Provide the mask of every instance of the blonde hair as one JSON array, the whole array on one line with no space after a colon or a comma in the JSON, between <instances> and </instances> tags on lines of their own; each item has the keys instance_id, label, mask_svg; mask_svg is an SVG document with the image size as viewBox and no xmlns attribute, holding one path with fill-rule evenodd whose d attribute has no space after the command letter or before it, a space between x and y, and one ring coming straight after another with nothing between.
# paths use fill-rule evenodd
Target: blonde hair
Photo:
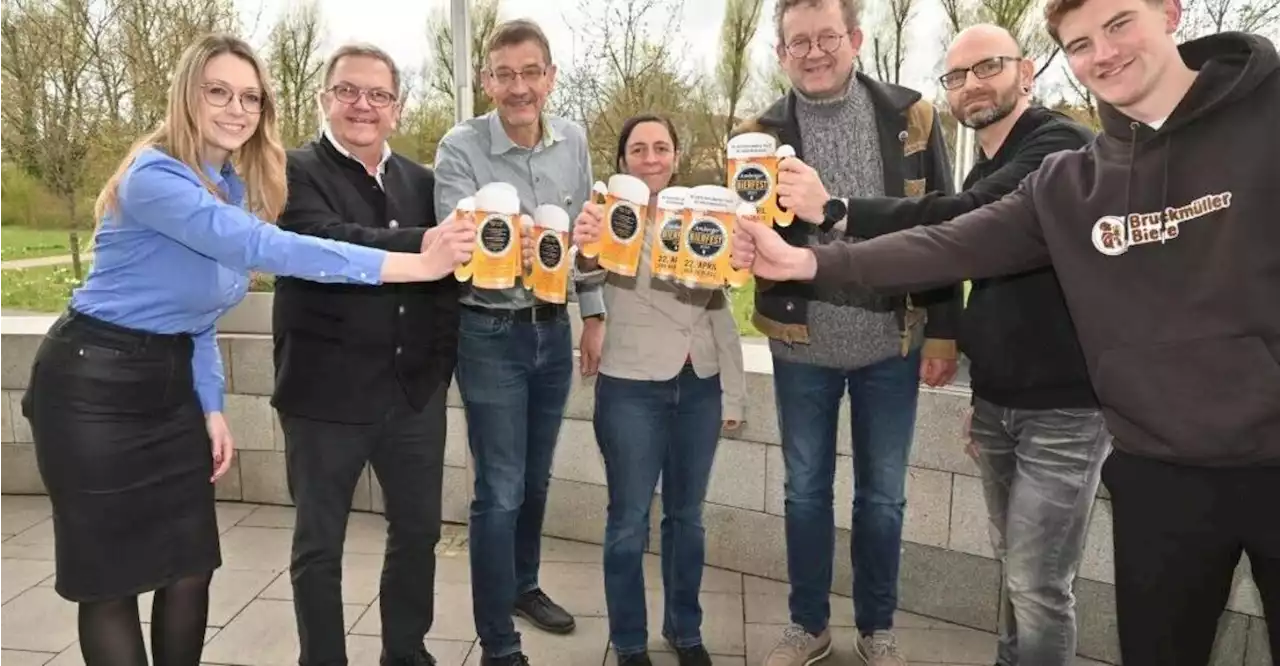
<instances>
[{"instance_id":1,"label":"blonde hair","mask_svg":"<svg viewBox=\"0 0 1280 666\"><path fill-rule=\"evenodd\" d=\"M263 220L274 222L283 210L287 196L285 169L285 152L278 133L275 98L268 80L266 67L249 45L238 37L226 34L209 34L193 43L182 55L172 79L165 118L157 129L137 141L101 190L95 205L95 215L99 221L118 206L118 185L140 152L154 146L187 165L194 171L207 190L220 199L222 195L203 167L200 155L204 146L204 136L199 120L204 68L211 59L228 53L239 57L252 65L261 83L263 103L256 131L231 157L244 183L247 209Z\"/></svg>"}]
</instances>

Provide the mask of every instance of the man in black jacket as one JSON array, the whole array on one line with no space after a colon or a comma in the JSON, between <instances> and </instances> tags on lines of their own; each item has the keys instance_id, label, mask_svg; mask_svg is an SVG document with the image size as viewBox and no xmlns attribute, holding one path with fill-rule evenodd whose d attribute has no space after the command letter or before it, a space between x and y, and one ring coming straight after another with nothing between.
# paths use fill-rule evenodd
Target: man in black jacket
<instances>
[{"instance_id":1,"label":"man in black jacket","mask_svg":"<svg viewBox=\"0 0 1280 666\"><path fill-rule=\"evenodd\" d=\"M442 474L446 431L445 400L456 357L458 310L457 282L451 279L427 283L369 287L326 284L280 278L274 302L275 384L273 404L280 414L285 441L289 489L297 507L291 567L302 666L346 665L341 582L344 535L355 487L367 463L372 465L383 491L388 538L381 583L382 665L434 665L423 644L433 619L435 547L440 535ZM288 155L289 198L279 226L291 231L396 251L418 251L438 228L433 204L434 176L429 169L391 152L386 142L400 112L398 69L389 55L372 45L350 45L339 48L328 61L320 102L327 118L322 136Z\"/></svg>"},{"instance_id":2,"label":"man in black jacket","mask_svg":"<svg viewBox=\"0 0 1280 666\"><path fill-rule=\"evenodd\" d=\"M1072 587L1082 554L1087 525L1110 442L1067 307L1052 266L975 282L961 321L960 349L970 358L973 405L969 438L982 472L994 550L1005 566L998 661L999 665L1065 666L1073 662L1077 644ZM848 201L848 227L854 236L874 237L921 224L938 224L1007 195L1051 153L1084 147L1093 132L1062 115L1030 104L1034 67L1007 30L991 25L976 25L960 33L949 48L940 82L957 121L975 131L982 153L956 196L935 193L915 198L862 198Z\"/></svg>"}]
</instances>

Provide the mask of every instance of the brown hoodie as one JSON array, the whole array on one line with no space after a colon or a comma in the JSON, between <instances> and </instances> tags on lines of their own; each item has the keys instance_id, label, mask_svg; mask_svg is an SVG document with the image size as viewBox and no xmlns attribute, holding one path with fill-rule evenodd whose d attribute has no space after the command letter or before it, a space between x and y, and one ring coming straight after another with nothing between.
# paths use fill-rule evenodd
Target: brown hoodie
<instances>
[{"instance_id":1,"label":"brown hoodie","mask_svg":"<svg viewBox=\"0 0 1280 666\"><path fill-rule=\"evenodd\" d=\"M816 248L818 283L851 283L891 290L914 289L971 278L1005 275L1053 263L1087 359L1090 377L1120 451L1199 466L1280 465L1280 167L1280 58L1271 42L1252 34L1222 33L1181 45L1182 58L1199 76L1163 126L1155 130L1102 106L1103 133L1084 149L1053 154L1008 197L941 225L915 228L856 244L843 243Z\"/></svg>"}]
</instances>

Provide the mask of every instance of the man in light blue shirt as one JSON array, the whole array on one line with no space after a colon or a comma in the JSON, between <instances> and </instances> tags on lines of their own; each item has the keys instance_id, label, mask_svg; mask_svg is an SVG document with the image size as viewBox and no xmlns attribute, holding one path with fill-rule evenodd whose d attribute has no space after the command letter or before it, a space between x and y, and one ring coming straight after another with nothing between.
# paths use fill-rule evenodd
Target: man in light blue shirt
<instances>
[{"instance_id":1,"label":"man in light blue shirt","mask_svg":"<svg viewBox=\"0 0 1280 666\"><path fill-rule=\"evenodd\" d=\"M574 629L575 619L543 593L538 584L541 532L553 455L571 382L573 350L568 315L565 306L541 302L521 286L503 290L478 289L468 283L463 289L456 375L466 414L470 449L476 463L475 491L469 523L473 601L477 631L483 650L482 665L527 665L512 618L514 612L546 631L566 634ZM486 48L487 67L481 74L484 88L494 103L493 112L456 125L439 143L435 164L437 213L443 220L461 200L491 182L507 182L517 189L522 213L531 214L538 205L555 204L575 218L590 195L592 180L586 133L572 122L542 113L556 76L545 34L531 21L517 20L498 25ZM574 275L584 329L581 344L583 374L595 374L603 338L602 273Z\"/></svg>"}]
</instances>

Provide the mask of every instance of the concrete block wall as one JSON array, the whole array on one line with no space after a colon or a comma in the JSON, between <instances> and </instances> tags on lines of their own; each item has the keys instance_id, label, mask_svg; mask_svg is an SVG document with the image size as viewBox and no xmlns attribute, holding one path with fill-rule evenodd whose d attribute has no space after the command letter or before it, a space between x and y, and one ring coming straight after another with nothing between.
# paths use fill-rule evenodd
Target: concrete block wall
<instances>
[{"instance_id":1,"label":"concrete block wall","mask_svg":"<svg viewBox=\"0 0 1280 666\"><path fill-rule=\"evenodd\" d=\"M900 592L901 609L989 631L996 630L1000 568L991 551L978 467L964 455L960 429L969 398L967 390L923 390L909 469ZM730 439L720 441L705 510L708 564L777 580L787 579L784 536L783 466L766 348L748 349L748 423ZM268 398L272 388L271 341L261 334L226 333L220 338L228 382L227 414L239 448L236 464L216 488L219 499L289 505L285 480L282 433ZM591 429L593 382L581 382L576 373L555 458L545 528L545 534L597 543L602 542L607 499L603 466ZM34 352L51 319L5 318L2 343L3 381L1 489L6 494L43 493L29 428L19 409ZM1087 552L1076 588L1080 655L1118 664L1109 501L1104 492L1096 504L1088 535ZM1269 663L1261 604L1246 563L1242 562L1220 630L1213 666L1265 666ZM443 495L445 520L466 523L471 492L465 421L456 388L450 391ZM852 584L849 551L852 488L848 404L843 407L836 481L836 570L833 592L848 595ZM356 492L356 510L382 511L378 479L367 469ZM652 549L657 550L661 498L654 498Z\"/></svg>"}]
</instances>

